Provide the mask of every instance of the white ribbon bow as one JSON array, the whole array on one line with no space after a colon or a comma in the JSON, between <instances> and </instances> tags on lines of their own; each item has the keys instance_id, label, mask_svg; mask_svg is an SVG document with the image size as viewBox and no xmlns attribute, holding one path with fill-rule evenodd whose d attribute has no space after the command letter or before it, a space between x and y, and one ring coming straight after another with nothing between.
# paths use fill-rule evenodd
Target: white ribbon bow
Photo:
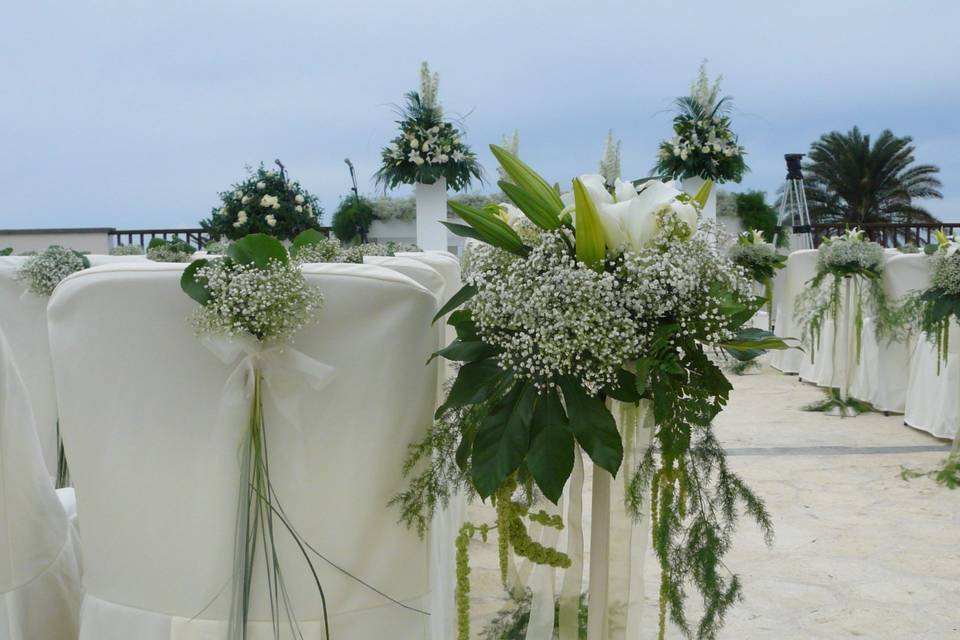
<instances>
[{"instance_id":1,"label":"white ribbon bow","mask_svg":"<svg viewBox=\"0 0 960 640\"><path fill-rule=\"evenodd\" d=\"M335 369L286 344L276 344L264 343L249 335L230 337L217 336L204 336L200 343L224 363L228 364L239 361L225 383L221 396L222 404L233 405L249 402L253 395L256 371L262 374L264 394L270 396L277 409L292 426L299 431L302 418L299 399L304 385L315 391L319 391L329 383L335 374Z\"/></svg>"}]
</instances>

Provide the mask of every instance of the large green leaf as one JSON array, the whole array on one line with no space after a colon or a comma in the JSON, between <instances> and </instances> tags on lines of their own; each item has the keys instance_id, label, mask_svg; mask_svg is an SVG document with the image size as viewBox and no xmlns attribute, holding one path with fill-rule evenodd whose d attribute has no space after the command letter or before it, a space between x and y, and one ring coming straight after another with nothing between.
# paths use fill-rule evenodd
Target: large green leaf
<instances>
[{"instance_id":1,"label":"large green leaf","mask_svg":"<svg viewBox=\"0 0 960 640\"><path fill-rule=\"evenodd\" d=\"M602 271L605 257L605 244L603 231L595 205L579 178L574 178L573 183L573 189L576 211L576 258L596 271Z\"/></svg>"},{"instance_id":2,"label":"large green leaf","mask_svg":"<svg viewBox=\"0 0 960 640\"><path fill-rule=\"evenodd\" d=\"M300 249L304 247L321 243L328 240L327 236L315 229L310 228L303 231L294 238L290 250L290 254L295 257Z\"/></svg>"},{"instance_id":3,"label":"large green leaf","mask_svg":"<svg viewBox=\"0 0 960 640\"><path fill-rule=\"evenodd\" d=\"M631 372L621 368L617 373L617 384L607 387L604 391L606 395L621 402L632 403L638 402L642 396L642 392L638 390L637 376Z\"/></svg>"},{"instance_id":4,"label":"large green leaf","mask_svg":"<svg viewBox=\"0 0 960 640\"><path fill-rule=\"evenodd\" d=\"M707 179L701 186L693 197L692 199L701 207L701 209L705 207L709 198L710 193L713 187L713 180Z\"/></svg>"},{"instance_id":5,"label":"large green leaf","mask_svg":"<svg viewBox=\"0 0 960 640\"><path fill-rule=\"evenodd\" d=\"M471 362L497 354L497 349L487 343L480 340L467 341L456 339L446 347L433 353L427 363L439 356L451 361L462 362Z\"/></svg>"},{"instance_id":6,"label":"large green leaf","mask_svg":"<svg viewBox=\"0 0 960 640\"><path fill-rule=\"evenodd\" d=\"M569 428L569 423L561 401L555 388L551 387L547 393L539 397L533 415L531 426L531 442L526 461L527 466L544 495L553 502L557 504L574 464L574 438Z\"/></svg>"},{"instance_id":7,"label":"large green leaf","mask_svg":"<svg viewBox=\"0 0 960 640\"><path fill-rule=\"evenodd\" d=\"M792 338L782 338L777 336L773 333L759 328L750 327L743 328L731 339L718 344L717 346L728 349L738 349L742 350L751 349L774 350L781 350L793 348L797 348L786 343L786 340L796 340Z\"/></svg>"},{"instance_id":8,"label":"large green leaf","mask_svg":"<svg viewBox=\"0 0 960 640\"><path fill-rule=\"evenodd\" d=\"M435 315L433 319L434 324L440 318L458 307L471 298L477 293L477 289L472 285L466 284L448 300Z\"/></svg>"},{"instance_id":9,"label":"large green leaf","mask_svg":"<svg viewBox=\"0 0 960 640\"><path fill-rule=\"evenodd\" d=\"M522 256L526 255L529 251L518 234L506 223L498 217L463 205L451 200L448 204L451 209L480 234L482 240L506 251Z\"/></svg>"},{"instance_id":10,"label":"large green leaf","mask_svg":"<svg viewBox=\"0 0 960 640\"><path fill-rule=\"evenodd\" d=\"M210 301L211 295L203 280L197 278L197 271L208 264L207 259L199 259L189 264L185 269L181 277L181 289L190 297L200 304L205 305Z\"/></svg>"},{"instance_id":11,"label":"large green leaf","mask_svg":"<svg viewBox=\"0 0 960 640\"><path fill-rule=\"evenodd\" d=\"M530 382L518 382L497 407L485 418L477 432L473 442L471 469L474 485L481 498L486 498L493 494L510 474L517 469L526 456L530 446L530 430L536 395L535 387Z\"/></svg>"},{"instance_id":12,"label":"large green leaf","mask_svg":"<svg viewBox=\"0 0 960 640\"><path fill-rule=\"evenodd\" d=\"M615 475L621 465L623 456L623 444L614 419L601 398L588 395L578 381L568 376L563 376L559 382L563 395L571 429L581 447L585 450L595 464Z\"/></svg>"},{"instance_id":13,"label":"large green leaf","mask_svg":"<svg viewBox=\"0 0 960 640\"><path fill-rule=\"evenodd\" d=\"M499 181L498 184L503 191L518 208L535 224L544 229L550 230L558 228L562 225L559 217L560 209L553 207L553 202L548 202L538 198L518 185L505 181Z\"/></svg>"},{"instance_id":14,"label":"large green leaf","mask_svg":"<svg viewBox=\"0 0 960 640\"><path fill-rule=\"evenodd\" d=\"M441 224L445 226L456 235L462 237L475 239L485 243L488 243L487 237L472 227L467 225L445 221L440 221Z\"/></svg>"},{"instance_id":15,"label":"large green leaf","mask_svg":"<svg viewBox=\"0 0 960 640\"><path fill-rule=\"evenodd\" d=\"M558 191L551 187L548 182L527 165L514 155L505 149L496 145L490 145L490 149L505 172L516 184L536 198L549 206L555 211L559 211L564 207Z\"/></svg>"},{"instance_id":16,"label":"large green leaf","mask_svg":"<svg viewBox=\"0 0 960 640\"><path fill-rule=\"evenodd\" d=\"M248 235L230 244L226 254L238 264L253 264L258 268L266 268L272 260L286 265L290 260L286 249L280 241L270 236L258 233Z\"/></svg>"},{"instance_id":17,"label":"large green leaf","mask_svg":"<svg viewBox=\"0 0 960 640\"><path fill-rule=\"evenodd\" d=\"M468 363L460 368L443 405L435 411L437 418L447 410L481 402L489 398L501 381L505 379L509 374L499 367L495 359L490 358Z\"/></svg>"}]
</instances>

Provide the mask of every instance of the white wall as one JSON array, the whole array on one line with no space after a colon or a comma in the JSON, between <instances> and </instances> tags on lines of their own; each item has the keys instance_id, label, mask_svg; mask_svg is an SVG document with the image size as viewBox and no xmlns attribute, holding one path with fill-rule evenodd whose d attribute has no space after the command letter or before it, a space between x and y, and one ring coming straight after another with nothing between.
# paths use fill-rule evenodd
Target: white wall
<instances>
[{"instance_id":1,"label":"white wall","mask_svg":"<svg viewBox=\"0 0 960 640\"><path fill-rule=\"evenodd\" d=\"M87 252L95 254L108 254L111 246L111 242L109 233L113 229L103 228L87 228L85 229L48 229L26 230L0 230L0 249L13 248L13 254L20 254L30 251L41 251L52 245L57 245L83 252Z\"/></svg>"},{"instance_id":2,"label":"white wall","mask_svg":"<svg viewBox=\"0 0 960 640\"><path fill-rule=\"evenodd\" d=\"M374 220L368 234L368 241L373 242L385 243L389 241L416 244L416 219L406 220L393 219L388 221ZM460 255L464 239L448 231L447 238L448 250L456 255ZM449 222L464 223L460 218L451 217Z\"/></svg>"}]
</instances>

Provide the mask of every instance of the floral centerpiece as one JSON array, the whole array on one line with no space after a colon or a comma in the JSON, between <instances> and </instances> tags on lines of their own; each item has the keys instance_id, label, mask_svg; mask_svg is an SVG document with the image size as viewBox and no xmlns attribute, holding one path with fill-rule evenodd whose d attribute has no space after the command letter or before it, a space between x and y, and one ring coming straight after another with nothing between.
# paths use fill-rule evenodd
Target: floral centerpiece
<instances>
[{"instance_id":1,"label":"floral centerpiece","mask_svg":"<svg viewBox=\"0 0 960 640\"><path fill-rule=\"evenodd\" d=\"M197 260L185 269L181 281L183 291L200 305L191 319L197 332L217 355L243 347L248 351L239 366L251 379L239 381L253 389L247 439L242 452L240 496L234 542L234 570L228 638L245 638L250 601L250 585L255 576L254 558L262 554L266 578L270 583L271 609L275 628L279 628L283 615L292 630L298 628L277 556L275 531L287 531L294 539L313 575L322 602L323 592L306 549L312 549L298 534L284 512L269 476L267 426L264 419L263 402L265 369L262 364L292 349L286 345L296 331L311 321L323 302L322 294L308 284L298 266L290 262L287 251L279 241L260 233L241 239L231 244L225 257L209 260ZM330 637L324 600L325 637ZM310 359L298 351L298 360ZM238 380L245 376L230 376Z\"/></svg>"},{"instance_id":2,"label":"floral centerpiece","mask_svg":"<svg viewBox=\"0 0 960 640\"><path fill-rule=\"evenodd\" d=\"M660 144L655 170L662 176L682 179L698 177L720 183L729 181L739 182L747 169L744 159L744 150L732 131L729 114L732 101L727 97L720 98L720 77L711 85L707 77L705 63L700 66L698 77L692 84L690 95L679 98L675 102L678 112L673 121L674 136Z\"/></svg>"},{"instance_id":3,"label":"floral centerpiece","mask_svg":"<svg viewBox=\"0 0 960 640\"><path fill-rule=\"evenodd\" d=\"M302 187L299 182L289 179L283 166L278 162L281 171L268 170L262 164L255 170L247 168L250 176L220 194L221 205L213 208L210 217L201 221L201 227L215 240L235 240L250 234L261 233L283 240L290 240L305 229L319 229L322 210L317 199Z\"/></svg>"},{"instance_id":4,"label":"floral centerpiece","mask_svg":"<svg viewBox=\"0 0 960 640\"><path fill-rule=\"evenodd\" d=\"M709 425L727 401L731 385L706 352L713 347L785 348L783 341L765 331L742 328L764 301L752 295L748 275L717 247L713 225L699 226L699 211L710 185L694 198L661 181L648 181L639 188L618 178L610 191L599 174L573 179L571 192L563 194L505 149L490 147L511 181L500 182L513 207L476 209L450 203L466 224L445 222L454 233L476 240L465 285L439 312L456 329L457 339L436 354L461 365L427 440L411 449L410 470L418 460L434 460L396 500L405 523L423 529L432 509L459 486L495 503L498 519L492 524L466 523L458 540L458 610L460 639L470 635L464 591L469 588L466 549L470 536L497 530L504 575L509 551L538 563L562 568L570 565L567 555L531 540L524 523L531 521L559 528L563 520L536 508L537 495L556 503L570 478L577 452L582 449L600 471L629 474L628 509L638 517L644 504L652 509L654 550L661 565L660 624L662 637L667 616L688 634L693 633L685 609L686 587L698 589L706 606L696 634L714 638L727 610L740 597L740 579L725 572L723 562L740 502L769 536L771 523L762 502L726 466L724 453ZM649 410L656 420L655 441L634 468L622 469L625 439L634 438L630 419L618 426L615 415L635 415Z\"/></svg>"},{"instance_id":5,"label":"floral centerpiece","mask_svg":"<svg viewBox=\"0 0 960 640\"><path fill-rule=\"evenodd\" d=\"M174 238L169 240L161 238L153 238L147 246L146 256L150 261L161 262L186 263L191 261L196 249L186 241L178 238Z\"/></svg>"},{"instance_id":6,"label":"floral centerpiece","mask_svg":"<svg viewBox=\"0 0 960 640\"><path fill-rule=\"evenodd\" d=\"M145 252L142 246L135 244L123 244L110 248L109 255L117 256L138 255L144 255Z\"/></svg>"},{"instance_id":7,"label":"floral centerpiece","mask_svg":"<svg viewBox=\"0 0 960 640\"><path fill-rule=\"evenodd\" d=\"M375 176L376 181L386 189L391 189L403 184L432 184L443 177L448 187L457 192L469 186L473 179L482 179L482 171L476 157L468 145L463 142L463 134L452 123L445 121L437 95L439 80L438 73L431 74L425 61L421 68L421 88L419 92L411 92L406 95L406 105L399 110L400 118L397 122L401 132L381 152L382 164Z\"/></svg>"},{"instance_id":8,"label":"floral centerpiece","mask_svg":"<svg viewBox=\"0 0 960 640\"><path fill-rule=\"evenodd\" d=\"M786 266L786 257L779 254L773 244L765 241L763 231L756 230L743 232L739 235L735 244L731 246L729 253L731 260L736 264L746 269L753 279L764 287L764 296L767 300L768 319L772 324L772 307L773 297L772 282L776 271Z\"/></svg>"}]
</instances>

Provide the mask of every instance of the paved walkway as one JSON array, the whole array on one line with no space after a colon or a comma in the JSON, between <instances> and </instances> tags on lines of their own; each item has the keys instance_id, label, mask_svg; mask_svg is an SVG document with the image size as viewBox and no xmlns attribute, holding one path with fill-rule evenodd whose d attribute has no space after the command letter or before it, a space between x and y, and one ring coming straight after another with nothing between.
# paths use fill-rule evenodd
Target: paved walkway
<instances>
[{"instance_id":1,"label":"paved walkway","mask_svg":"<svg viewBox=\"0 0 960 640\"><path fill-rule=\"evenodd\" d=\"M769 550L755 527L743 518L727 564L744 579L744 601L730 613L722 639L834 639L839 638L960 639L960 491L949 491L924 478L906 482L899 477L901 465L930 470L947 456L948 443L902 425L902 417L871 414L845 419L801 411L801 407L820 398L821 391L766 367L762 372L734 378L735 389L727 409L716 422L717 434L728 448L731 465L765 501L775 520L776 542ZM473 545L473 629L475 634L505 602L498 580L495 541ZM645 621L643 638L656 638L656 560L648 553L645 570L649 614ZM476 521L491 519L488 507L473 504L470 517ZM667 637L681 638L674 629Z\"/></svg>"}]
</instances>

